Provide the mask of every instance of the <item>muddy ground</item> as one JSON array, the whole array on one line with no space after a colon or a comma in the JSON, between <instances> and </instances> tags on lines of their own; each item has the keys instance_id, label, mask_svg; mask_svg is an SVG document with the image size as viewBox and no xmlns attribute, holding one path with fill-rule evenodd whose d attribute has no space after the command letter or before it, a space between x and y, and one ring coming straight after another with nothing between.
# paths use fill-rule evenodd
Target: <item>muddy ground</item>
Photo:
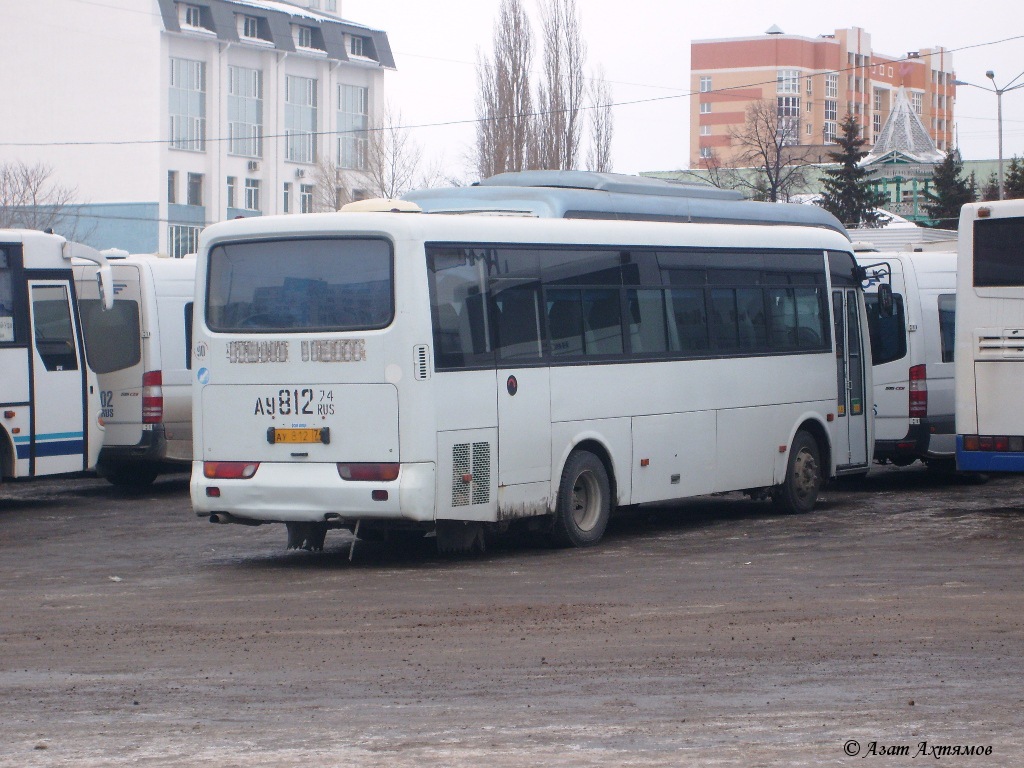
<instances>
[{"instance_id":1,"label":"muddy ground","mask_svg":"<svg viewBox=\"0 0 1024 768\"><path fill-rule=\"evenodd\" d=\"M192 515L185 476L163 478L142 494L130 495L91 478L0 485L0 766L490 766L798 766L930 763L934 747L990 746L989 756L941 756L940 765L1024 766L1024 577L1024 478L1001 477L981 486L939 478L915 467L875 471L865 481L832 486L812 515L788 517L736 495L699 499L670 508L633 510L614 520L602 545L587 550L557 550L510 538L479 559L441 559L428 545L397 551L358 546L352 563L344 535L330 533L324 553L286 552L284 527L214 526ZM903 756L879 755L890 747L909 748Z\"/></svg>"}]
</instances>

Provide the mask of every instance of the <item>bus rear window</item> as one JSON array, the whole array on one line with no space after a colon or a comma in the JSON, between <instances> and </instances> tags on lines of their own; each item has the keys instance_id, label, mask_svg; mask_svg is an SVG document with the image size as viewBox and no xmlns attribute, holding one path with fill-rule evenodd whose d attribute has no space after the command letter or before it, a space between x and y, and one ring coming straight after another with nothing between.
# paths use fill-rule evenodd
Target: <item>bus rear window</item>
<instances>
[{"instance_id":1,"label":"bus rear window","mask_svg":"<svg viewBox=\"0 0 1024 768\"><path fill-rule=\"evenodd\" d=\"M879 365L903 358L907 353L907 332L903 297L899 294L893 294L893 315L886 317L880 316L877 293L865 294L868 324L873 365Z\"/></svg>"},{"instance_id":2,"label":"bus rear window","mask_svg":"<svg viewBox=\"0 0 1024 768\"><path fill-rule=\"evenodd\" d=\"M393 316L393 263L390 245L384 239L298 239L229 243L212 248L209 258L206 317L207 326L214 332L348 331L381 328L389 325Z\"/></svg>"},{"instance_id":3,"label":"bus rear window","mask_svg":"<svg viewBox=\"0 0 1024 768\"><path fill-rule=\"evenodd\" d=\"M133 367L141 362L141 336L139 304L131 300L115 300L113 308L108 311L103 309L102 304L97 298L79 301L79 308L85 336L86 354L89 367L99 375Z\"/></svg>"},{"instance_id":4,"label":"bus rear window","mask_svg":"<svg viewBox=\"0 0 1024 768\"><path fill-rule=\"evenodd\" d=\"M1013 287L1024 286L1024 217L979 220L974 222L974 286L979 287Z\"/></svg>"}]
</instances>

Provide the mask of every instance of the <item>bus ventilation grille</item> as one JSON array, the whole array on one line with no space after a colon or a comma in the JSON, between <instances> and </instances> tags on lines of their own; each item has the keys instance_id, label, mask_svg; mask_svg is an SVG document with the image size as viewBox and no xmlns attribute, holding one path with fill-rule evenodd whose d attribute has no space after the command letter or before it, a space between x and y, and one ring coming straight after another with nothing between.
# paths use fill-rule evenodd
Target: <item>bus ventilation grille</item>
<instances>
[{"instance_id":1,"label":"bus ventilation grille","mask_svg":"<svg viewBox=\"0 0 1024 768\"><path fill-rule=\"evenodd\" d=\"M452 507L490 503L490 479L491 469L490 446L489 442L476 442L474 443L458 443L453 446L452 463L453 467L452 482ZM471 478L469 482L465 482L467 477Z\"/></svg>"},{"instance_id":2,"label":"bus ventilation grille","mask_svg":"<svg viewBox=\"0 0 1024 768\"><path fill-rule=\"evenodd\" d=\"M414 348L414 379L420 381L429 379L429 351L427 345L416 345Z\"/></svg>"},{"instance_id":3,"label":"bus ventilation grille","mask_svg":"<svg viewBox=\"0 0 1024 768\"><path fill-rule=\"evenodd\" d=\"M977 337L977 360L992 359L999 360L1012 359L1019 360L1024 359L1024 329L1004 329L1000 332L981 333Z\"/></svg>"}]
</instances>

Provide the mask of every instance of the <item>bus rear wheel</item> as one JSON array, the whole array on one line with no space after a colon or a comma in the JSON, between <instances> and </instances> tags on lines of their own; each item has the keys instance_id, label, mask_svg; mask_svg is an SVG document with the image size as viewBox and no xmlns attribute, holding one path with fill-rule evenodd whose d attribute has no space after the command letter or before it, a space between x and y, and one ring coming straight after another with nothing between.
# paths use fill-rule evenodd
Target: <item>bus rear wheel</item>
<instances>
[{"instance_id":1,"label":"bus rear wheel","mask_svg":"<svg viewBox=\"0 0 1024 768\"><path fill-rule=\"evenodd\" d=\"M578 451L571 454L563 470L560 483L553 526L553 535L557 544L564 546L580 547L594 545L601 539L608 523L611 507L610 482L603 462L595 455L587 451Z\"/></svg>"},{"instance_id":2,"label":"bus rear wheel","mask_svg":"<svg viewBox=\"0 0 1024 768\"><path fill-rule=\"evenodd\" d=\"M810 512L814 508L823 480L818 443L808 432L802 430L797 432L790 450L787 465L786 475L782 483L773 489L772 498L775 505L782 512L793 514Z\"/></svg>"}]
</instances>

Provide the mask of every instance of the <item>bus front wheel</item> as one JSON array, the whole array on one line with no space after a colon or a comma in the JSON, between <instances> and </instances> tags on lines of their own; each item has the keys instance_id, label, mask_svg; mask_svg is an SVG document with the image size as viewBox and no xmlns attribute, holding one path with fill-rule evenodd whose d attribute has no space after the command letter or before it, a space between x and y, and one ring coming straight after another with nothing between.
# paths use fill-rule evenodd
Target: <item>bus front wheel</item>
<instances>
[{"instance_id":1,"label":"bus front wheel","mask_svg":"<svg viewBox=\"0 0 1024 768\"><path fill-rule=\"evenodd\" d=\"M584 547L596 544L601 538L607 526L611 508L610 482L603 462L595 455L586 451L578 451L571 454L562 472L554 519L553 532L555 541L562 546Z\"/></svg>"},{"instance_id":2,"label":"bus front wheel","mask_svg":"<svg viewBox=\"0 0 1024 768\"><path fill-rule=\"evenodd\" d=\"M798 431L791 447L787 464L786 475L782 483L772 490L772 499L779 510L788 513L807 513L813 509L823 482L819 448L814 438L807 431Z\"/></svg>"}]
</instances>

